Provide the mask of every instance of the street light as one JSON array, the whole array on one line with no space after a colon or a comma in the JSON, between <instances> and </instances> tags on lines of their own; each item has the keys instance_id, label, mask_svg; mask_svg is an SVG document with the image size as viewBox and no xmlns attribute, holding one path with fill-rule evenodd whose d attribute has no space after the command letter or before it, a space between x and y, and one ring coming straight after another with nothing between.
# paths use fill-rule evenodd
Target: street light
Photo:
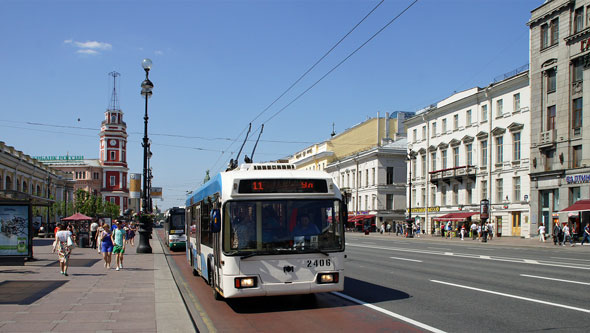
<instances>
[{"instance_id":1,"label":"street light","mask_svg":"<svg viewBox=\"0 0 590 333\"><path fill-rule=\"evenodd\" d=\"M140 227L139 232L140 238L136 253L152 253L152 249L149 242L151 235L152 220L147 216L150 212L148 208L150 192L149 194L148 177L148 153L149 149L148 126L148 100L152 94L153 84L149 79L149 72L153 62L147 58L142 61L142 66L146 75L145 79L141 84L141 95L145 97L144 133L144 136L142 144L143 148L143 182L142 205L143 221L140 221Z\"/></svg>"},{"instance_id":2,"label":"street light","mask_svg":"<svg viewBox=\"0 0 590 333\"><path fill-rule=\"evenodd\" d=\"M409 151L411 152L407 155L407 159L409 162L409 194L408 192L409 202L408 219L406 220L407 224L407 237L412 239L413 235L413 221L411 213L412 209L412 160L416 158L413 156L413 152Z\"/></svg>"}]
</instances>

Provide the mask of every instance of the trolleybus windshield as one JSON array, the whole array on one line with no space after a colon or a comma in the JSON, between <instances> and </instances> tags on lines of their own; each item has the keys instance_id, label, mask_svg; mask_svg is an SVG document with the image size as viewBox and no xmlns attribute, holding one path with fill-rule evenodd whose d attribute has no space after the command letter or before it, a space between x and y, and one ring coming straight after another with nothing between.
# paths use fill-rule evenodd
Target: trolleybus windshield
<instances>
[{"instance_id":1,"label":"trolleybus windshield","mask_svg":"<svg viewBox=\"0 0 590 333\"><path fill-rule=\"evenodd\" d=\"M228 255L257 255L285 253L331 252L344 250L343 221L340 200L327 199L325 200L269 200L229 201L224 206L224 224L223 250Z\"/></svg>"}]
</instances>

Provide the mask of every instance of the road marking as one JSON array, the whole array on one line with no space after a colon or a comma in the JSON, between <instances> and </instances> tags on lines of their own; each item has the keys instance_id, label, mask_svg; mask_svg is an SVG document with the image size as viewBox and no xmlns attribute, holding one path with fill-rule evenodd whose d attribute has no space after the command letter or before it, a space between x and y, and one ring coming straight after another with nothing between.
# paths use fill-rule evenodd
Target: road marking
<instances>
[{"instance_id":1,"label":"road marking","mask_svg":"<svg viewBox=\"0 0 590 333\"><path fill-rule=\"evenodd\" d=\"M441 281L435 280L430 280L431 282L453 286L461 288L483 292L511 298L519 299L521 300L538 303L552 306L559 307L581 312L590 313L590 310L566 305L557 303L549 302L541 300L535 299L514 295L493 291L472 287Z\"/></svg>"},{"instance_id":2,"label":"road marking","mask_svg":"<svg viewBox=\"0 0 590 333\"><path fill-rule=\"evenodd\" d=\"M422 262L421 260L409 259L405 258L393 257L389 257L392 259L402 260L409 261L418 262Z\"/></svg>"},{"instance_id":3,"label":"road marking","mask_svg":"<svg viewBox=\"0 0 590 333\"><path fill-rule=\"evenodd\" d=\"M590 283L568 280L553 278L538 276L524 274L520 274L520 276L527 277L542 279L558 281L572 283L586 285L590 285Z\"/></svg>"},{"instance_id":4,"label":"road marking","mask_svg":"<svg viewBox=\"0 0 590 333\"><path fill-rule=\"evenodd\" d=\"M566 258L555 257L551 257L549 258L555 259L570 260L581 261L590 262L590 260L582 259Z\"/></svg>"},{"instance_id":5,"label":"road marking","mask_svg":"<svg viewBox=\"0 0 590 333\"><path fill-rule=\"evenodd\" d=\"M348 300L355 303L368 307L374 310L382 313L391 317L404 321L413 325L432 332L440 333L444 333L446 332L441 330L419 322L409 318L382 308L376 306L357 299L344 294L339 292L331 292L335 295Z\"/></svg>"},{"instance_id":6,"label":"road marking","mask_svg":"<svg viewBox=\"0 0 590 333\"><path fill-rule=\"evenodd\" d=\"M432 247L426 247L429 249L444 250L449 250L448 248L444 248Z\"/></svg>"},{"instance_id":7,"label":"road marking","mask_svg":"<svg viewBox=\"0 0 590 333\"><path fill-rule=\"evenodd\" d=\"M574 263L564 264L560 262L545 261L516 258L500 257L495 256L493 257L459 253L443 252L424 250L405 248L392 247L378 246L374 246L359 244L346 243L347 246L356 247L377 249L386 250L415 253L436 255L447 256L451 256L474 259L478 259L507 262L518 263L522 263L546 266L586 270L590 270L590 267L582 263L578 264ZM584 266L577 266L582 265Z\"/></svg>"}]
</instances>

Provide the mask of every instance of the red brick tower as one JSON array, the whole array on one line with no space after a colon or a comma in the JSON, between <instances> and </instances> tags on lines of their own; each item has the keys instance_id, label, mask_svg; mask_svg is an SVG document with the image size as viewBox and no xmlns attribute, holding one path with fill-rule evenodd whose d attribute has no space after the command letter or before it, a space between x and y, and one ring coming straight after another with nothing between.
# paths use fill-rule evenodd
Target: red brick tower
<instances>
[{"instance_id":1,"label":"red brick tower","mask_svg":"<svg viewBox=\"0 0 590 333\"><path fill-rule=\"evenodd\" d=\"M116 79L120 74L116 72L112 72L108 74L113 77L113 90L110 104L105 113L105 120L101 123L100 142L100 162L103 167L103 174L102 195L104 200L117 204L121 209L122 214L128 207L128 201L129 193L127 179L128 169L126 155L126 145L127 141L126 124L123 120L123 113L120 109L116 91Z\"/></svg>"}]
</instances>

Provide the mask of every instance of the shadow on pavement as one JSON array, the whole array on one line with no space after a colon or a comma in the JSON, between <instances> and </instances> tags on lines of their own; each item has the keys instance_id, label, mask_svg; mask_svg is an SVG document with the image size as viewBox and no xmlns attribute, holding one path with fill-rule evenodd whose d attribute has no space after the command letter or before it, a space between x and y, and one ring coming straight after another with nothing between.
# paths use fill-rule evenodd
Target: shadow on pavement
<instances>
[{"instance_id":1,"label":"shadow on pavement","mask_svg":"<svg viewBox=\"0 0 590 333\"><path fill-rule=\"evenodd\" d=\"M281 296L257 297L249 298L225 299L226 303L237 313L261 313L291 311L325 308L329 308L349 306L354 306L359 305L329 293L322 293L318 294L297 295ZM411 296L407 293L352 278L346 277L344 294L359 299L368 303L374 303L406 299Z\"/></svg>"},{"instance_id":2,"label":"shadow on pavement","mask_svg":"<svg viewBox=\"0 0 590 333\"><path fill-rule=\"evenodd\" d=\"M155 269L136 268L130 267L126 267L125 265L124 271L155 271ZM114 263L113 266L114 268Z\"/></svg>"},{"instance_id":3,"label":"shadow on pavement","mask_svg":"<svg viewBox=\"0 0 590 333\"><path fill-rule=\"evenodd\" d=\"M73 273L75 274L71 274L69 275L76 276L104 276L107 274L103 273Z\"/></svg>"},{"instance_id":4,"label":"shadow on pavement","mask_svg":"<svg viewBox=\"0 0 590 333\"><path fill-rule=\"evenodd\" d=\"M3 270L1 271L4 275L4 273L13 274L39 274L39 272L28 270Z\"/></svg>"},{"instance_id":5,"label":"shadow on pavement","mask_svg":"<svg viewBox=\"0 0 590 333\"><path fill-rule=\"evenodd\" d=\"M37 239L33 239L33 246L43 246L52 245L54 241L54 239L53 238L41 239L35 238Z\"/></svg>"},{"instance_id":6,"label":"shadow on pavement","mask_svg":"<svg viewBox=\"0 0 590 333\"><path fill-rule=\"evenodd\" d=\"M28 305L47 295L67 282L68 281L5 281L0 284L0 304L9 304Z\"/></svg>"}]
</instances>

